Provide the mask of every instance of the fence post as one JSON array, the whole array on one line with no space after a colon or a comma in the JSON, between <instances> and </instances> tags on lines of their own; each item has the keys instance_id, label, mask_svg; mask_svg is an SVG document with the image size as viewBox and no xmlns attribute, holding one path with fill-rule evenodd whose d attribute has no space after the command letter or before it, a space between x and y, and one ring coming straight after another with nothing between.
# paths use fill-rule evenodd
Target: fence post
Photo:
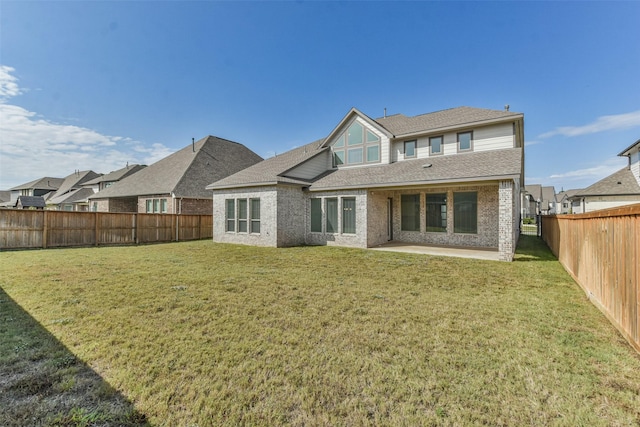
<instances>
[{"instance_id":1,"label":"fence post","mask_svg":"<svg viewBox=\"0 0 640 427\"><path fill-rule=\"evenodd\" d=\"M537 214L536 218L537 230L537 236L540 237L542 236L542 216L541 214Z\"/></svg>"},{"instance_id":2,"label":"fence post","mask_svg":"<svg viewBox=\"0 0 640 427\"><path fill-rule=\"evenodd\" d=\"M98 246L99 238L99 221L98 212L96 212L94 213L95 223L95 231L94 242L94 246Z\"/></svg>"},{"instance_id":3,"label":"fence post","mask_svg":"<svg viewBox=\"0 0 640 427\"><path fill-rule=\"evenodd\" d=\"M134 227L133 228L134 236L134 240L135 244L139 244L139 213L134 213L133 216Z\"/></svg>"},{"instance_id":4,"label":"fence post","mask_svg":"<svg viewBox=\"0 0 640 427\"><path fill-rule=\"evenodd\" d=\"M47 211L45 208L43 211L43 230L42 241L43 249L46 249L47 247L48 224L48 218Z\"/></svg>"}]
</instances>

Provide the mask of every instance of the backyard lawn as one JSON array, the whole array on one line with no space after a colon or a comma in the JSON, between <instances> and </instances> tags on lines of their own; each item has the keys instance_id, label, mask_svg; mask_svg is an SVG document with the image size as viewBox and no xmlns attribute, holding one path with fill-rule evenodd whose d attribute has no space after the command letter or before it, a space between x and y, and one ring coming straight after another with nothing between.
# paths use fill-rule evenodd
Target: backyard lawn
<instances>
[{"instance_id":1,"label":"backyard lawn","mask_svg":"<svg viewBox=\"0 0 640 427\"><path fill-rule=\"evenodd\" d=\"M537 237L523 237L515 261L508 263L329 247L263 248L218 244L208 241L142 246L0 252L0 426L79 426L102 425L206 426L237 425L358 426L483 425L640 426L640 357L595 308Z\"/></svg>"}]
</instances>

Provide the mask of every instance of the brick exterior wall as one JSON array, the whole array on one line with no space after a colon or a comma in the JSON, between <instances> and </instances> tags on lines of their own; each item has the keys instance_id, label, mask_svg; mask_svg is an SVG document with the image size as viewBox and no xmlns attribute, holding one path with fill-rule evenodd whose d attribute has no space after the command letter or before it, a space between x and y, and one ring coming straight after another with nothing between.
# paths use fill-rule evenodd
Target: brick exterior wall
<instances>
[{"instance_id":1,"label":"brick exterior wall","mask_svg":"<svg viewBox=\"0 0 640 427\"><path fill-rule=\"evenodd\" d=\"M308 216L306 206L307 202L307 198L305 194L299 187L279 186L277 189L277 219L278 223L277 230L277 247L297 246L305 244L305 234Z\"/></svg>"},{"instance_id":2,"label":"brick exterior wall","mask_svg":"<svg viewBox=\"0 0 640 427\"><path fill-rule=\"evenodd\" d=\"M517 220L513 213L518 211L514 198L514 186L513 181L501 181L499 185L499 254L500 260L507 261L512 261L515 249L514 232L514 224Z\"/></svg>"}]
</instances>

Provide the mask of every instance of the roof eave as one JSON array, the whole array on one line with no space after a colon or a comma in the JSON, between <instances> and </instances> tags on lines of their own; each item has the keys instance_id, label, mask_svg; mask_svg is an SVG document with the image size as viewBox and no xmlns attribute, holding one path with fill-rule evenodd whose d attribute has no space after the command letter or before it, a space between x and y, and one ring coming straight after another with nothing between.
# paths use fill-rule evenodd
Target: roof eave
<instances>
[{"instance_id":1,"label":"roof eave","mask_svg":"<svg viewBox=\"0 0 640 427\"><path fill-rule=\"evenodd\" d=\"M639 152L640 150L640 138L620 153L619 152L618 156L630 156L635 146L636 148L636 145Z\"/></svg>"},{"instance_id":2,"label":"roof eave","mask_svg":"<svg viewBox=\"0 0 640 427\"><path fill-rule=\"evenodd\" d=\"M480 177L468 177L448 179L401 182L388 183L365 185L359 184L351 185L329 186L318 187L313 185L310 186L309 190L313 192L335 190L343 190L384 188L403 188L430 185L457 184L465 182L471 182L475 183L510 179L514 180L519 178L520 174L514 174L500 175Z\"/></svg>"}]
</instances>

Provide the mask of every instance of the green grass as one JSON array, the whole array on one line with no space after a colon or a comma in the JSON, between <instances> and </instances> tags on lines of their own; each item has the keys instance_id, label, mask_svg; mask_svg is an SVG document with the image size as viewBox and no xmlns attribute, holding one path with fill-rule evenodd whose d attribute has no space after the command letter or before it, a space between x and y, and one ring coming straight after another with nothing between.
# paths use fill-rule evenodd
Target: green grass
<instances>
[{"instance_id":1,"label":"green grass","mask_svg":"<svg viewBox=\"0 0 640 427\"><path fill-rule=\"evenodd\" d=\"M489 425L638 426L640 422L640 358L589 301L538 238L523 237L515 262L508 263L329 247L263 248L215 244L209 241L134 247L112 247L0 253L0 308L11 306L36 322L21 329L1 311L0 376L0 408L21 399L36 418L50 416L40 424L58 425L133 425L146 419L153 425L181 426L256 425ZM62 356L43 353L35 361L51 367L45 386L56 390L39 395L39 386L22 391L12 379L37 345L29 336L47 335ZM105 399L96 396L71 408L55 407L56 397L82 388L66 365L73 362L93 369ZM0 425L22 425L8 413L0 411ZM107 403L115 398L125 400L118 405Z\"/></svg>"}]
</instances>

